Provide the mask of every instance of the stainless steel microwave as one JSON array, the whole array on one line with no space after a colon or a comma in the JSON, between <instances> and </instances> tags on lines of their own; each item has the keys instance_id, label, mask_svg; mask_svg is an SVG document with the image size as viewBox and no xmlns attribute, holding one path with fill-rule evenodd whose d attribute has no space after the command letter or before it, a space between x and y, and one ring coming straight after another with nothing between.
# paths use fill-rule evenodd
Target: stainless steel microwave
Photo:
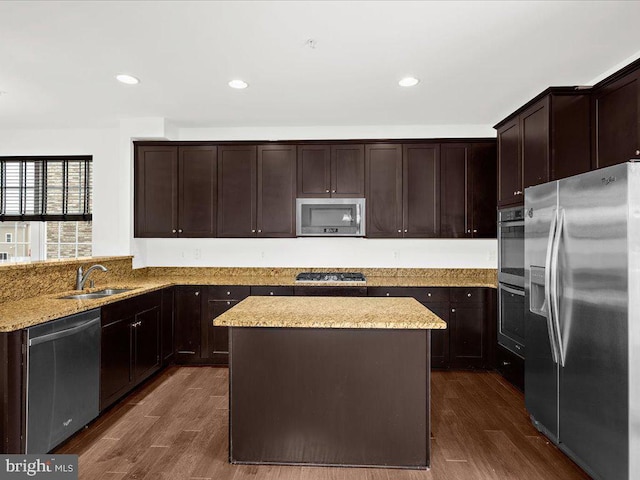
<instances>
[{"instance_id":1,"label":"stainless steel microwave","mask_svg":"<svg viewBox=\"0 0 640 480\"><path fill-rule=\"evenodd\" d=\"M296 203L296 236L365 236L365 217L364 213L365 203L365 198L297 198Z\"/></svg>"}]
</instances>

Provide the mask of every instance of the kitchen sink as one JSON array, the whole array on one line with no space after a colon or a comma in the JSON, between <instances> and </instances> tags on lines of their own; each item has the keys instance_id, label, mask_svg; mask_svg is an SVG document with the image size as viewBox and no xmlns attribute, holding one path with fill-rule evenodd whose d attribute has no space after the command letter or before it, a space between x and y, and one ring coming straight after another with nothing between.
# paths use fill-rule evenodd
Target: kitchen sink
<instances>
[{"instance_id":1,"label":"kitchen sink","mask_svg":"<svg viewBox=\"0 0 640 480\"><path fill-rule=\"evenodd\" d=\"M103 298L133 290L132 288L122 288L120 289L106 289L100 290L93 292L87 293L75 294L59 297L61 299L67 299L82 300Z\"/></svg>"}]
</instances>

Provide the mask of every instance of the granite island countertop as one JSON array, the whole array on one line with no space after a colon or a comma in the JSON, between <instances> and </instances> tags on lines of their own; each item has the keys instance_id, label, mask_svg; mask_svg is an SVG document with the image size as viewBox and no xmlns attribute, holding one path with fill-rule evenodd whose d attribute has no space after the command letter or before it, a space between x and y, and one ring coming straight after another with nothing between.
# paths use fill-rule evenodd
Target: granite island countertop
<instances>
[{"instance_id":1,"label":"granite island countertop","mask_svg":"<svg viewBox=\"0 0 640 480\"><path fill-rule=\"evenodd\" d=\"M289 297L262 297L256 296L246 298L213 320L214 326L241 327L313 328L386 329L446 329L447 325L443 320L416 300L409 297L307 297L303 296Z\"/></svg>"}]
</instances>

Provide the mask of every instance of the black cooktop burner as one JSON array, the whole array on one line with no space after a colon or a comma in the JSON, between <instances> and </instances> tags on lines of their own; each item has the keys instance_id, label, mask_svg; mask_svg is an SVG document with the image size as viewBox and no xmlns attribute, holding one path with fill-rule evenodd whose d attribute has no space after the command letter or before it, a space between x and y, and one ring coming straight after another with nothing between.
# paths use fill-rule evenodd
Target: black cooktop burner
<instances>
[{"instance_id":1,"label":"black cooktop burner","mask_svg":"<svg viewBox=\"0 0 640 480\"><path fill-rule=\"evenodd\" d=\"M353 272L326 272L316 273L308 272L304 272L297 275L296 280L298 282L365 282L366 280L365 276L361 273Z\"/></svg>"}]
</instances>

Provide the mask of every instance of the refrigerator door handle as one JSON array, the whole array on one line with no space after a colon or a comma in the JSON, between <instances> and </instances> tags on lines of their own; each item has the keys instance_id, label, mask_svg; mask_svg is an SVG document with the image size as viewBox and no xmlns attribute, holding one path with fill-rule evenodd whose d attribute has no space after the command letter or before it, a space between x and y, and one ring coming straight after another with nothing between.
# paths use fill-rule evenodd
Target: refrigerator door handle
<instances>
[{"instance_id":1,"label":"refrigerator door handle","mask_svg":"<svg viewBox=\"0 0 640 480\"><path fill-rule=\"evenodd\" d=\"M559 314L558 285L558 259L560 243L564 224L564 209L560 208L558 211L559 215L551 258L551 293L553 316L553 323L555 330L555 334L560 366L565 367L565 353L563 348L562 337L560 329Z\"/></svg>"},{"instance_id":2,"label":"refrigerator door handle","mask_svg":"<svg viewBox=\"0 0 640 480\"><path fill-rule=\"evenodd\" d=\"M557 212L554 208L553 212L553 216L550 227L546 252L544 276L544 293L546 309L546 314L548 332L553 362L558 363L557 341L556 343L554 326L552 302L551 297L551 275L552 253L557 225Z\"/></svg>"}]
</instances>

